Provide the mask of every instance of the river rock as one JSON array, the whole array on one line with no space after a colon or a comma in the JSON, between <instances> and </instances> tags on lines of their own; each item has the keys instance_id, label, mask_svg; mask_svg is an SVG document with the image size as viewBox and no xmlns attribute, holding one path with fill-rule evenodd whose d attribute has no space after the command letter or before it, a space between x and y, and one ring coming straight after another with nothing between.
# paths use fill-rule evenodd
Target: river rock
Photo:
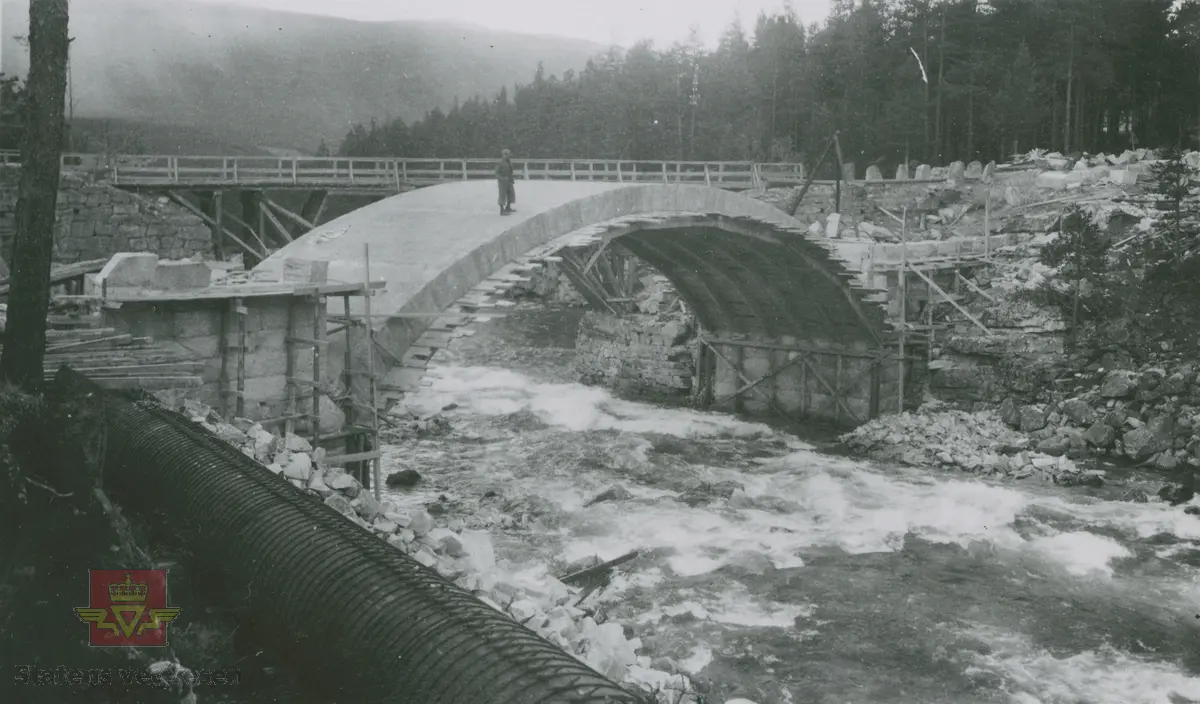
<instances>
[{"instance_id":1,"label":"river rock","mask_svg":"<svg viewBox=\"0 0 1200 704\"><path fill-rule=\"evenodd\" d=\"M1095 421L1084 433L1084 439L1089 444L1102 449L1111 447L1115 440L1116 432L1112 426L1102 421Z\"/></svg>"},{"instance_id":2,"label":"river rock","mask_svg":"<svg viewBox=\"0 0 1200 704\"><path fill-rule=\"evenodd\" d=\"M369 491L361 491L355 499L351 501L351 505L362 518L367 521L371 521L382 512L379 504Z\"/></svg>"},{"instance_id":3,"label":"river rock","mask_svg":"<svg viewBox=\"0 0 1200 704\"><path fill-rule=\"evenodd\" d=\"M1131 396L1137 389L1139 385L1139 378L1134 372L1126 370L1112 370L1106 374L1101 384L1099 391L1100 396L1106 398L1125 398Z\"/></svg>"},{"instance_id":4,"label":"river rock","mask_svg":"<svg viewBox=\"0 0 1200 704\"><path fill-rule=\"evenodd\" d=\"M213 432L221 440L235 446L241 446L248 441L247 434L235 426L224 422L219 422L215 424Z\"/></svg>"},{"instance_id":5,"label":"river rock","mask_svg":"<svg viewBox=\"0 0 1200 704\"><path fill-rule=\"evenodd\" d=\"M1027 405L1020 408L1020 418L1019 427L1024 432L1038 431L1046 427L1047 423L1047 415L1045 407L1041 405Z\"/></svg>"},{"instance_id":6,"label":"river rock","mask_svg":"<svg viewBox=\"0 0 1200 704\"><path fill-rule=\"evenodd\" d=\"M1062 413L1075 425L1081 427L1089 426L1095 418L1095 413L1087 402L1080 398L1072 398L1063 402L1062 407Z\"/></svg>"},{"instance_id":7,"label":"river rock","mask_svg":"<svg viewBox=\"0 0 1200 704\"><path fill-rule=\"evenodd\" d=\"M410 469L405 469L389 474L386 480L386 485L390 488L410 488L417 485L421 481L422 477L416 470Z\"/></svg>"},{"instance_id":8,"label":"river rock","mask_svg":"<svg viewBox=\"0 0 1200 704\"><path fill-rule=\"evenodd\" d=\"M1160 383L1158 389L1165 395L1170 396L1181 395L1187 393L1189 381L1185 375L1179 371L1164 378Z\"/></svg>"},{"instance_id":9,"label":"river rock","mask_svg":"<svg viewBox=\"0 0 1200 704\"><path fill-rule=\"evenodd\" d=\"M1132 459L1139 461L1146 459L1170 447L1170 436L1164 437L1158 435L1150 426L1145 427L1135 428L1125 433L1122 437L1122 442L1125 454Z\"/></svg>"},{"instance_id":10,"label":"river rock","mask_svg":"<svg viewBox=\"0 0 1200 704\"><path fill-rule=\"evenodd\" d=\"M355 511L349 499L339 494L332 494L325 499L324 503L328 506L336 510L346 516L350 517L355 515Z\"/></svg>"},{"instance_id":11,"label":"river rock","mask_svg":"<svg viewBox=\"0 0 1200 704\"><path fill-rule=\"evenodd\" d=\"M299 481L308 482L312 475L313 466L311 458L307 454L301 453L294 453L289 456L286 463L283 466L283 473L285 477Z\"/></svg>"},{"instance_id":12,"label":"river rock","mask_svg":"<svg viewBox=\"0 0 1200 704\"><path fill-rule=\"evenodd\" d=\"M325 481L330 488L343 493L352 499L357 497L361 490L361 485L354 477L343 471L331 474L327 474Z\"/></svg>"},{"instance_id":13,"label":"river rock","mask_svg":"<svg viewBox=\"0 0 1200 704\"><path fill-rule=\"evenodd\" d=\"M257 426L248 434L253 445L253 456L257 461L265 463L276 451L278 438L260 426Z\"/></svg>"},{"instance_id":14,"label":"river rock","mask_svg":"<svg viewBox=\"0 0 1200 704\"><path fill-rule=\"evenodd\" d=\"M283 440L284 447L291 452L297 452L308 453L312 451L312 447L308 440L293 433L288 433Z\"/></svg>"},{"instance_id":15,"label":"river rock","mask_svg":"<svg viewBox=\"0 0 1200 704\"><path fill-rule=\"evenodd\" d=\"M377 516L374 520L372 526L377 531L386 534L392 534L400 527L394 522L389 520L384 516Z\"/></svg>"},{"instance_id":16,"label":"river rock","mask_svg":"<svg viewBox=\"0 0 1200 704\"><path fill-rule=\"evenodd\" d=\"M632 495L629 491L619 484L615 484L594 497L585 504L585 507L604 502L613 501L621 501L631 499Z\"/></svg>"},{"instance_id":17,"label":"river rock","mask_svg":"<svg viewBox=\"0 0 1200 704\"><path fill-rule=\"evenodd\" d=\"M428 533L424 539L429 543L435 547L438 551L455 558L464 556L466 554L459 536L452 531L444 528L435 528Z\"/></svg>"},{"instance_id":18,"label":"river rock","mask_svg":"<svg viewBox=\"0 0 1200 704\"><path fill-rule=\"evenodd\" d=\"M423 536L429 533L434 527L434 521L431 515L427 511L421 510L411 513L411 522L408 527L418 536Z\"/></svg>"},{"instance_id":19,"label":"river rock","mask_svg":"<svg viewBox=\"0 0 1200 704\"><path fill-rule=\"evenodd\" d=\"M1001 420L1007 425L1013 428L1019 428L1021 423L1021 411L1020 407L1016 402L1013 397L1006 397L1002 402L997 410Z\"/></svg>"},{"instance_id":20,"label":"river rock","mask_svg":"<svg viewBox=\"0 0 1200 704\"><path fill-rule=\"evenodd\" d=\"M1070 439L1060 436L1053 436L1041 440L1036 446L1037 451L1056 457L1065 454L1071 445Z\"/></svg>"},{"instance_id":21,"label":"river rock","mask_svg":"<svg viewBox=\"0 0 1200 704\"><path fill-rule=\"evenodd\" d=\"M319 471L313 471L307 485L308 489L323 498L333 494L333 490L323 481L323 474Z\"/></svg>"}]
</instances>

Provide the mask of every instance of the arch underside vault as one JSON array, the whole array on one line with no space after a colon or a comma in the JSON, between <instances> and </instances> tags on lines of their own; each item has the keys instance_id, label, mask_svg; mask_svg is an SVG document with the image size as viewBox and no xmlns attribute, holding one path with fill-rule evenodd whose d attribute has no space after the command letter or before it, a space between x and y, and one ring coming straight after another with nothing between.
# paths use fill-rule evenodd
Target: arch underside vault
<instances>
[{"instance_id":1,"label":"arch underside vault","mask_svg":"<svg viewBox=\"0 0 1200 704\"><path fill-rule=\"evenodd\" d=\"M784 228L774 223L747 216L731 217L716 213L662 213L623 218L587 227L587 233L604 247L618 244L665 275L694 310L704 328L714 332L814 339L876 347L882 346L887 328L884 311L829 249L809 241L802 227Z\"/></svg>"}]
</instances>

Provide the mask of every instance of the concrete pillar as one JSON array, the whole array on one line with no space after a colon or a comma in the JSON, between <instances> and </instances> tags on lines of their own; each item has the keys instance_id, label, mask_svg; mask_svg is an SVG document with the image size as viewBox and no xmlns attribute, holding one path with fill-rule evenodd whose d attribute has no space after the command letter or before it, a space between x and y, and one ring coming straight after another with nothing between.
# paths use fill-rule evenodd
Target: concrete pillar
<instances>
[{"instance_id":1,"label":"concrete pillar","mask_svg":"<svg viewBox=\"0 0 1200 704\"><path fill-rule=\"evenodd\" d=\"M844 162L842 165L842 180L847 181L854 181L856 176L855 164L852 162Z\"/></svg>"}]
</instances>

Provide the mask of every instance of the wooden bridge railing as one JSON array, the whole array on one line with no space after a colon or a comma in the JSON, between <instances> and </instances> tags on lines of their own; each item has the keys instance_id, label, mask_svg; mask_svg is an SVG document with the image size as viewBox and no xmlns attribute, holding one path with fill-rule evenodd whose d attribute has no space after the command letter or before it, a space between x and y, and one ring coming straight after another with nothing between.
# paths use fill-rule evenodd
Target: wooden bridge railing
<instances>
[{"instance_id":1,"label":"wooden bridge railing","mask_svg":"<svg viewBox=\"0 0 1200 704\"><path fill-rule=\"evenodd\" d=\"M355 187L393 190L452 181L493 179L497 159L464 159L265 157L63 154L63 169L88 171L115 184L133 186L238 186ZM576 159L514 159L513 164L518 180L592 181L640 183L682 183L739 189L759 187L765 180L778 181L802 180L805 173L801 164L761 164L753 162L651 161ZM19 163L19 152L0 152L0 163Z\"/></svg>"}]
</instances>

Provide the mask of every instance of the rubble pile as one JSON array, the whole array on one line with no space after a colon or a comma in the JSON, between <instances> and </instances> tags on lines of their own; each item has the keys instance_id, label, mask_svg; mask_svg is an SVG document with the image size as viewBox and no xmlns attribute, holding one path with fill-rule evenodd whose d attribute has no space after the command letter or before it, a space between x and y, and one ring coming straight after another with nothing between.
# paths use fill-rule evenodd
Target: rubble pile
<instances>
[{"instance_id":1,"label":"rubble pile","mask_svg":"<svg viewBox=\"0 0 1200 704\"><path fill-rule=\"evenodd\" d=\"M509 572L498 564L488 527L513 525L513 519L493 508L481 511L469 523L458 517L445 522L425 510L402 510L390 500L379 501L344 469L323 465L325 450L292 433L282 437L247 419L236 418L226 423L203 403L184 401L184 414L288 481L298 489L317 495L346 518L472 594L485 603L521 623L612 680L655 694L661 704L696 704L688 677L653 669L650 657L637 654L642 644L639 638L627 639L622 625L598 618L580 606L586 595L547 573ZM600 562L596 559L567 568L570 573Z\"/></svg>"},{"instance_id":2,"label":"rubble pile","mask_svg":"<svg viewBox=\"0 0 1200 704\"><path fill-rule=\"evenodd\" d=\"M929 402L916 411L875 419L842 436L841 441L853 450L885 460L916 466L939 466L990 475L1001 475L1017 479L1032 477L1056 483L1090 483L1102 480L1103 472L1081 469L1069 458L1060 453L1056 456L1031 447L1030 438L1009 428L994 410L971 412L944 408L941 404Z\"/></svg>"}]
</instances>

